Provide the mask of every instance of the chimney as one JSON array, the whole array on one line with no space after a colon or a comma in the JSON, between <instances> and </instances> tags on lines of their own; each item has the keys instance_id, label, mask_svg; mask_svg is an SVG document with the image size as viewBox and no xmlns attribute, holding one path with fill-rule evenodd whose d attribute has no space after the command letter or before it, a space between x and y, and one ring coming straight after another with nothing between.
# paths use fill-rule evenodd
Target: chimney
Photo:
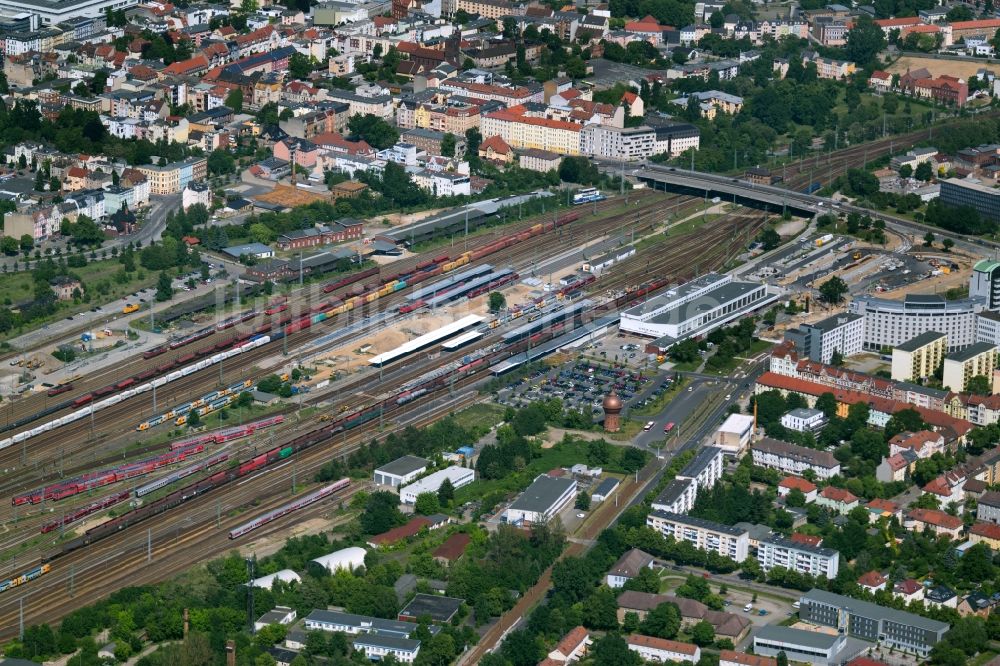
<instances>
[{"instance_id":1,"label":"chimney","mask_svg":"<svg viewBox=\"0 0 1000 666\"><path fill-rule=\"evenodd\" d=\"M226 652L227 666L236 666L236 644L234 640L228 640L226 646Z\"/></svg>"},{"instance_id":2,"label":"chimney","mask_svg":"<svg viewBox=\"0 0 1000 666\"><path fill-rule=\"evenodd\" d=\"M189 628L189 618L188 609L184 607L183 612L183 637L185 640L188 636Z\"/></svg>"}]
</instances>

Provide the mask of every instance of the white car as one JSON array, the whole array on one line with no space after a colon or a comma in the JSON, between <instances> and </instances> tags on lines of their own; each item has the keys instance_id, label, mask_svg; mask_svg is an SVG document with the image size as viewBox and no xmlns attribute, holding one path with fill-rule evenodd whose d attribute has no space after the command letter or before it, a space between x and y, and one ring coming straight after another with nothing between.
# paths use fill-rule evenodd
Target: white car
<instances>
[{"instance_id":1,"label":"white car","mask_svg":"<svg viewBox=\"0 0 1000 666\"><path fill-rule=\"evenodd\" d=\"M749 603L744 606L743 611L748 613L752 611L753 607L752 603Z\"/></svg>"}]
</instances>

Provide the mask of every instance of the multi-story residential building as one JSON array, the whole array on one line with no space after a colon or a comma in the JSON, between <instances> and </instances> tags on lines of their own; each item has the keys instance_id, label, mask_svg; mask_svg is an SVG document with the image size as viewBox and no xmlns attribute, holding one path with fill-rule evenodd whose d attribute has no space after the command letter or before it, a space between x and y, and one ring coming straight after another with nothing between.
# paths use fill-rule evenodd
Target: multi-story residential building
<instances>
[{"instance_id":1,"label":"multi-story residential building","mask_svg":"<svg viewBox=\"0 0 1000 666\"><path fill-rule=\"evenodd\" d=\"M948 300L942 296L926 294L908 294L901 300L893 300L864 295L856 297L849 305L849 311L865 316L865 349L876 351L897 346L927 331L933 331L947 335L948 351L961 349L974 343L976 333L976 315L987 307L983 297ZM942 200L944 191L944 183L942 183Z\"/></svg>"},{"instance_id":2,"label":"multi-story residential building","mask_svg":"<svg viewBox=\"0 0 1000 666\"><path fill-rule=\"evenodd\" d=\"M803 478L795 476L787 476L778 484L778 496L785 497L793 490L798 490L803 493L804 498L807 503L815 501L818 494L817 486L811 482Z\"/></svg>"},{"instance_id":3,"label":"multi-story residential building","mask_svg":"<svg viewBox=\"0 0 1000 666\"><path fill-rule=\"evenodd\" d=\"M414 182L421 188L431 192L433 196L444 197L471 194L471 180L468 174L455 173L446 171L434 171L425 169L412 175Z\"/></svg>"},{"instance_id":4,"label":"multi-story residential building","mask_svg":"<svg viewBox=\"0 0 1000 666\"><path fill-rule=\"evenodd\" d=\"M413 663L420 649L421 641L410 638L418 626L416 623L370 617L326 610L313 610L304 620L304 628L309 631L323 631L344 633L354 637L352 641L356 649L362 651L372 660L382 660L390 654L403 663ZM439 631L440 627L432 624L428 627L432 635Z\"/></svg>"},{"instance_id":5,"label":"multi-story residential building","mask_svg":"<svg viewBox=\"0 0 1000 666\"><path fill-rule=\"evenodd\" d=\"M994 491L987 491L982 494L978 500L976 517L980 521L985 521L1000 524L1000 492Z\"/></svg>"},{"instance_id":6,"label":"multi-story residential building","mask_svg":"<svg viewBox=\"0 0 1000 666\"><path fill-rule=\"evenodd\" d=\"M469 14L475 14L488 19L498 20L506 16L524 16L526 8L524 4L515 3L504 0L455 0L455 11L459 10L463 10Z\"/></svg>"},{"instance_id":7,"label":"multi-story residential building","mask_svg":"<svg viewBox=\"0 0 1000 666\"><path fill-rule=\"evenodd\" d=\"M948 178L939 181L941 201L951 206L970 206L985 218L995 221L1000 220L1000 189L988 187L978 180L971 178Z\"/></svg>"},{"instance_id":8,"label":"multi-story residential building","mask_svg":"<svg viewBox=\"0 0 1000 666\"><path fill-rule=\"evenodd\" d=\"M693 479L674 479L657 497L650 506L653 510L676 514L687 514L693 507L697 497L698 485Z\"/></svg>"},{"instance_id":9,"label":"multi-story residential building","mask_svg":"<svg viewBox=\"0 0 1000 666\"><path fill-rule=\"evenodd\" d=\"M675 158L689 150L698 150L700 146L700 130L694 125L687 123L662 123L656 122L652 125L655 136L654 154L666 153Z\"/></svg>"},{"instance_id":10,"label":"multi-story residential building","mask_svg":"<svg viewBox=\"0 0 1000 666\"><path fill-rule=\"evenodd\" d=\"M780 567L803 574L831 579L836 577L839 570L839 552L832 549L803 544L779 537L773 537L761 541L757 553L757 558L763 570L768 571L775 567Z\"/></svg>"},{"instance_id":11,"label":"multi-story residential building","mask_svg":"<svg viewBox=\"0 0 1000 666\"><path fill-rule=\"evenodd\" d=\"M829 421L824 412L816 409L806 408L795 408L782 416L780 420L781 424L788 429L800 432L817 432L823 428Z\"/></svg>"},{"instance_id":12,"label":"multi-story residential building","mask_svg":"<svg viewBox=\"0 0 1000 666\"><path fill-rule=\"evenodd\" d=\"M818 78L823 79L839 80L855 74L856 66L855 62L837 60L829 58L819 57L815 57L809 61L816 65Z\"/></svg>"},{"instance_id":13,"label":"multi-story residential building","mask_svg":"<svg viewBox=\"0 0 1000 666\"><path fill-rule=\"evenodd\" d=\"M713 119L718 112L733 115L738 114L742 109L744 102L742 97L716 90L708 90L710 91L693 92L688 96L677 98L673 103L680 106L687 107L690 103L689 98L695 99L699 107L701 116L708 119Z\"/></svg>"},{"instance_id":14,"label":"multi-story residential building","mask_svg":"<svg viewBox=\"0 0 1000 666\"><path fill-rule=\"evenodd\" d=\"M150 193L157 195L179 193L190 182L204 179L207 174L207 159L203 157L192 157L184 160L167 164L163 166L153 165L140 165L134 168L148 178Z\"/></svg>"},{"instance_id":15,"label":"multi-story residential building","mask_svg":"<svg viewBox=\"0 0 1000 666\"><path fill-rule=\"evenodd\" d=\"M945 441L943 435L927 430L922 430L917 432L905 432L895 435L889 442L889 456L894 455L903 451L912 451L920 459L926 459L937 453L944 453Z\"/></svg>"},{"instance_id":16,"label":"multi-story residential building","mask_svg":"<svg viewBox=\"0 0 1000 666\"><path fill-rule=\"evenodd\" d=\"M481 134L486 137L499 136L510 146L516 149L539 149L572 156L580 154L580 136L583 126L571 122L523 115L523 106L487 114L481 118Z\"/></svg>"},{"instance_id":17,"label":"multi-story residential building","mask_svg":"<svg viewBox=\"0 0 1000 666\"><path fill-rule=\"evenodd\" d=\"M974 544L983 543L994 551L1000 550L1000 525L994 522L975 522L969 529L969 541Z\"/></svg>"},{"instance_id":18,"label":"multi-story residential building","mask_svg":"<svg viewBox=\"0 0 1000 666\"><path fill-rule=\"evenodd\" d=\"M816 503L821 506L825 506L838 513L843 515L848 513L859 506L860 500L848 490L831 486L826 486L819 494L817 498Z\"/></svg>"},{"instance_id":19,"label":"multi-story residential building","mask_svg":"<svg viewBox=\"0 0 1000 666\"><path fill-rule=\"evenodd\" d=\"M910 510L905 516L903 525L907 529L913 531L924 531L929 529L936 534L956 539L960 537L964 525L962 519L939 510L915 508Z\"/></svg>"},{"instance_id":20,"label":"multi-story residential building","mask_svg":"<svg viewBox=\"0 0 1000 666\"><path fill-rule=\"evenodd\" d=\"M499 102L507 106L509 111L512 107L530 102L544 102L544 90L540 87L536 90L521 86L502 86L451 78L444 81L438 86L441 90L460 95L474 100ZM487 136L485 130L482 135Z\"/></svg>"},{"instance_id":21,"label":"multi-story residential building","mask_svg":"<svg viewBox=\"0 0 1000 666\"><path fill-rule=\"evenodd\" d=\"M967 347L950 354L944 358L942 385L955 392L965 392L968 382L974 377L979 376L986 377L991 386L993 370L996 366L997 350L996 346L987 342L977 342Z\"/></svg>"},{"instance_id":22,"label":"multi-story residential building","mask_svg":"<svg viewBox=\"0 0 1000 666\"><path fill-rule=\"evenodd\" d=\"M620 128L607 125L585 125L580 133L580 154L593 157L628 161L643 160L653 155L656 147L656 133L651 127L643 126L628 128Z\"/></svg>"},{"instance_id":23,"label":"multi-story residential building","mask_svg":"<svg viewBox=\"0 0 1000 666\"><path fill-rule=\"evenodd\" d=\"M776 469L786 473L801 475L806 469L812 469L818 479L827 479L840 473L840 464L832 454L828 452L795 445L790 443L765 437L751 445L753 463L758 466Z\"/></svg>"},{"instance_id":24,"label":"multi-story residential building","mask_svg":"<svg viewBox=\"0 0 1000 666\"><path fill-rule=\"evenodd\" d=\"M690 479L698 484L699 489L706 490L711 489L722 476L724 468L724 453L721 448L713 446L706 446L699 449L694 458L677 474L676 478L681 480Z\"/></svg>"},{"instance_id":25,"label":"multi-story residential building","mask_svg":"<svg viewBox=\"0 0 1000 666\"><path fill-rule=\"evenodd\" d=\"M907 381L920 380L933 376L943 362L947 349L947 335L935 331L926 331L894 347L892 351L891 378L896 381Z\"/></svg>"},{"instance_id":26,"label":"multi-story residential building","mask_svg":"<svg viewBox=\"0 0 1000 666\"><path fill-rule=\"evenodd\" d=\"M878 643L889 648L913 652L925 657L936 644L941 641L950 628L948 624L913 614L884 607L868 602L820 590L814 589L800 597L799 617L804 621L834 628L843 634Z\"/></svg>"},{"instance_id":27,"label":"multi-story residential building","mask_svg":"<svg viewBox=\"0 0 1000 666\"><path fill-rule=\"evenodd\" d=\"M863 352L864 324L864 317L857 314L845 313L827 318L813 324L804 324L785 332L785 338L794 344L798 352L812 360L827 364L830 363L834 352L839 352L844 358Z\"/></svg>"},{"instance_id":28,"label":"multi-story residential building","mask_svg":"<svg viewBox=\"0 0 1000 666\"><path fill-rule=\"evenodd\" d=\"M562 156L557 153L538 149L526 149L518 152L518 163L521 168L545 173L549 171L558 169L562 160Z\"/></svg>"},{"instance_id":29,"label":"multi-story residential building","mask_svg":"<svg viewBox=\"0 0 1000 666\"><path fill-rule=\"evenodd\" d=\"M623 587L628 581L639 576L643 569L653 568L655 557L639 549L633 548L623 554L613 566L606 576L606 584L613 589Z\"/></svg>"},{"instance_id":30,"label":"multi-story residential building","mask_svg":"<svg viewBox=\"0 0 1000 666\"><path fill-rule=\"evenodd\" d=\"M749 546L749 535L746 530L684 515L661 511L654 511L647 516L646 525L666 536L690 542L698 549L716 553L740 563L747 558Z\"/></svg>"}]
</instances>

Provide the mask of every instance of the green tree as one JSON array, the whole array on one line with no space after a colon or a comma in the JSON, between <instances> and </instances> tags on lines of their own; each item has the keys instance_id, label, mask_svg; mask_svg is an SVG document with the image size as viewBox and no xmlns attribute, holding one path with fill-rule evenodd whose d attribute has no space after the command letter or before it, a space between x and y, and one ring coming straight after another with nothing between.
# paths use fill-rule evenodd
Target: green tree
<instances>
[{"instance_id":1,"label":"green tree","mask_svg":"<svg viewBox=\"0 0 1000 666\"><path fill-rule=\"evenodd\" d=\"M844 362L844 358L842 353L838 350L834 350L831 357L830 365L837 367L841 367Z\"/></svg>"},{"instance_id":2,"label":"green tree","mask_svg":"<svg viewBox=\"0 0 1000 666\"><path fill-rule=\"evenodd\" d=\"M310 58L301 53L295 52L289 59L289 75L294 79L309 79L313 70L313 66Z\"/></svg>"},{"instance_id":3,"label":"green tree","mask_svg":"<svg viewBox=\"0 0 1000 666\"><path fill-rule=\"evenodd\" d=\"M860 68L874 62L878 53L887 46L884 31L866 14L862 14L849 32L845 48L848 58L856 62Z\"/></svg>"},{"instance_id":4,"label":"green tree","mask_svg":"<svg viewBox=\"0 0 1000 666\"><path fill-rule=\"evenodd\" d=\"M702 620L692 628L691 633L693 642L697 645L703 647L711 645L715 640L715 634L713 625L705 620Z\"/></svg>"},{"instance_id":5,"label":"green tree","mask_svg":"<svg viewBox=\"0 0 1000 666\"><path fill-rule=\"evenodd\" d=\"M923 245L926 247L932 247L935 240L935 236L933 232L928 231L923 238Z\"/></svg>"},{"instance_id":6,"label":"green tree","mask_svg":"<svg viewBox=\"0 0 1000 666\"><path fill-rule=\"evenodd\" d=\"M441 155L445 157L454 157L456 148L456 138L453 133L447 132L442 139L440 149Z\"/></svg>"},{"instance_id":7,"label":"green tree","mask_svg":"<svg viewBox=\"0 0 1000 666\"><path fill-rule=\"evenodd\" d=\"M766 252L775 249L781 244L781 240L780 236L774 228L770 227L766 227L758 236L758 240L762 245L764 251Z\"/></svg>"},{"instance_id":8,"label":"green tree","mask_svg":"<svg viewBox=\"0 0 1000 666\"><path fill-rule=\"evenodd\" d=\"M195 408L188 413L187 418L187 424L189 428L198 428L201 424L201 419L200 415Z\"/></svg>"},{"instance_id":9,"label":"green tree","mask_svg":"<svg viewBox=\"0 0 1000 666\"><path fill-rule=\"evenodd\" d=\"M919 412L912 408L907 408L893 414L887 422L884 429L884 435L887 440L902 432L915 432L926 429L928 427Z\"/></svg>"},{"instance_id":10,"label":"green tree","mask_svg":"<svg viewBox=\"0 0 1000 666\"><path fill-rule=\"evenodd\" d=\"M820 286L819 291L821 300L829 304L834 305L841 302L844 296L848 293L849 289L846 283L838 276L834 276Z\"/></svg>"},{"instance_id":11,"label":"green tree","mask_svg":"<svg viewBox=\"0 0 1000 666\"><path fill-rule=\"evenodd\" d=\"M591 499L589 494L585 491L581 491L577 496L575 502L575 508L581 510L585 511L589 509L591 504Z\"/></svg>"},{"instance_id":12,"label":"green tree","mask_svg":"<svg viewBox=\"0 0 1000 666\"><path fill-rule=\"evenodd\" d=\"M944 238L942 242L943 249L947 252L951 251L955 244L951 238Z\"/></svg>"},{"instance_id":13,"label":"green tree","mask_svg":"<svg viewBox=\"0 0 1000 666\"><path fill-rule=\"evenodd\" d=\"M903 178L910 178L913 174L913 168L909 164L905 164L900 167L898 174Z\"/></svg>"},{"instance_id":14,"label":"green tree","mask_svg":"<svg viewBox=\"0 0 1000 666\"><path fill-rule=\"evenodd\" d=\"M497 313L506 307L506 299L503 293L499 292L490 292L488 299L489 301L489 310L493 313Z\"/></svg>"},{"instance_id":15,"label":"green tree","mask_svg":"<svg viewBox=\"0 0 1000 666\"><path fill-rule=\"evenodd\" d=\"M274 241L275 237L275 233L271 228L264 224L259 222L251 224L249 230L251 238L256 242L267 245Z\"/></svg>"},{"instance_id":16,"label":"green tree","mask_svg":"<svg viewBox=\"0 0 1000 666\"><path fill-rule=\"evenodd\" d=\"M637 652L631 650L625 640L619 635L614 632L596 640L591 651L592 660L595 666L638 666L644 662Z\"/></svg>"},{"instance_id":17,"label":"green tree","mask_svg":"<svg viewBox=\"0 0 1000 666\"><path fill-rule=\"evenodd\" d=\"M157 285L156 300L161 302L170 300L173 296L174 291L172 287L172 281L169 275L164 271L159 274Z\"/></svg>"},{"instance_id":18,"label":"green tree","mask_svg":"<svg viewBox=\"0 0 1000 666\"><path fill-rule=\"evenodd\" d=\"M925 182L929 182L933 176L933 170L929 160L918 164L914 172L914 177Z\"/></svg>"},{"instance_id":19,"label":"green tree","mask_svg":"<svg viewBox=\"0 0 1000 666\"><path fill-rule=\"evenodd\" d=\"M806 504L806 498L803 492L797 488L793 488L786 494L785 502L788 507L804 507Z\"/></svg>"},{"instance_id":20,"label":"green tree","mask_svg":"<svg viewBox=\"0 0 1000 666\"><path fill-rule=\"evenodd\" d=\"M990 380L986 377L982 375L978 375L969 379L965 388L965 391L976 395L987 396L992 394L992 389Z\"/></svg>"},{"instance_id":21,"label":"green tree","mask_svg":"<svg viewBox=\"0 0 1000 666\"><path fill-rule=\"evenodd\" d=\"M209 155L207 161L207 168L210 173L216 176L235 172L235 160L232 154L227 150L219 148L212 151Z\"/></svg>"},{"instance_id":22,"label":"green tree","mask_svg":"<svg viewBox=\"0 0 1000 666\"><path fill-rule=\"evenodd\" d=\"M674 639L679 631L681 623L681 618L679 610L676 604L669 602L665 602L649 612L640 626L640 631L644 634L667 639Z\"/></svg>"},{"instance_id":23,"label":"green tree","mask_svg":"<svg viewBox=\"0 0 1000 666\"><path fill-rule=\"evenodd\" d=\"M427 492L418 494L415 504L415 510L417 513L425 516L435 514L440 512L440 505L437 494L433 492Z\"/></svg>"},{"instance_id":24,"label":"green tree","mask_svg":"<svg viewBox=\"0 0 1000 666\"><path fill-rule=\"evenodd\" d=\"M776 666L789 666L788 657L784 651L779 651L776 657Z\"/></svg>"},{"instance_id":25,"label":"green tree","mask_svg":"<svg viewBox=\"0 0 1000 666\"><path fill-rule=\"evenodd\" d=\"M0 242L0 249L6 256L17 256L19 249L19 244L15 238L8 236L4 236Z\"/></svg>"},{"instance_id":26,"label":"green tree","mask_svg":"<svg viewBox=\"0 0 1000 666\"><path fill-rule=\"evenodd\" d=\"M398 508L398 495L385 491L377 491L370 494L366 500L365 509L360 518L361 527L366 534L378 534L386 531L402 523L404 519Z\"/></svg>"},{"instance_id":27,"label":"green tree","mask_svg":"<svg viewBox=\"0 0 1000 666\"><path fill-rule=\"evenodd\" d=\"M19 244L21 250L25 252L32 250L34 246L34 239L32 235L28 234L24 234L20 237Z\"/></svg>"},{"instance_id":28,"label":"green tree","mask_svg":"<svg viewBox=\"0 0 1000 666\"><path fill-rule=\"evenodd\" d=\"M236 87L225 97L225 105L236 113L242 113L244 100L242 89L240 87Z\"/></svg>"},{"instance_id":29,"label":"green tree","mask_svg":"<svg viewBox=\"0 0 1000 666\"><path fill-rule=\"evenodd\" d=\"M438 500L441 507L449 507L454 499L454 487L450 479L446 478L439 487L437 494Z\"/></svg>"},{"instance_id":30,"label":"green tree","mask_svg":"<svg viewBox=\"0 0 1000 666\"><path fill-rule=\"evenodd\" d=\"M348 128L353 136L364 140L375 149L383 150L392 146L398 141L399 133L394 127L384 120L372 114L352 116L348 122Z\"/></svg>"}]
</instances>

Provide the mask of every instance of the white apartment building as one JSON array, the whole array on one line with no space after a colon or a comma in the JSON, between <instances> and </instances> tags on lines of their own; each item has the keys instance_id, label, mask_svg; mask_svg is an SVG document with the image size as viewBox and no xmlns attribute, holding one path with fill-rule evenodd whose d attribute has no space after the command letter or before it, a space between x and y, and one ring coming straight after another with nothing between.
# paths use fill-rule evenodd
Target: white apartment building
<instances>
[{"instance_id":1,"label":"white apartment building","mask_svg":"<svg viewBox=\"0 0 1000 666\"><path fill-rule=\"evenodd\" d=\"M697 498L698 484L692 479L675 479L667 486L653 502L651 506L653 510L676 514L686 514L692 509Z\"/></svg>"},{"instance_id":2,"label":"white apartment building","mask_svg":"<svg viewBox=\"0 0 1000 666\"><path fill-rule=\"evenodd\" d=\"M834 352L838 352L845 357L860 354L863 350L865 319L860 314L844 313L827 318L813 324L803 324L786 332L785 337L794 343L799 353L811 360L826 364L830 363Z\"/></svg>"},{"instance_id":3,"label":"white apartment building","mask_svg":"<svg viewBox=\"0 0 1000 666\"><path fill-rule=\"evenodd\" d=\"M682 662L697 663L701 657L700 649L697 645L656 637L639 634L632 634L626 637L628 649L639 654L643 661L654 663L669 663Z\"/></svg>"},{"instance_id":4,"label":"white apartment building","mask_svg":"<svg viewBox=\"0 0 1000 666\"><path fill-rule=\"evenodd\" d=\"M827 479L840 473L840 464L831 453L796 445L786 442L765 437L760 441L752 444L752 455L754 464L762 467L776 469L786 473L801 475L806 469L812 469L815 473L817 478Z\"/></svg>"},{"instance_id":5,"label":"white apartment building","mask_svg":"<svg viewBox=\"0 0 1000 666\"><path fill-rule=\"evenodd\" d=\"M592 157L630 161L646 159L655 153L656 143L656 134L654 130L647 126L628 128L620 128L607 125L592 124L584 126L580 133L580 150L581 154Z\"/></svg>"},{"instance_id":6,"label":"white apartment building","mask_svg":"<svg viewBox=\"0 0 1000 666\"><path fill-rule=\"evenodd\" d=\"M647 516L647 526L659 532L663 535L672 537L677 540L685 540L693 544L698 549L716 553L740 563L747 558L749 546L749 534L746 530L688 516L661 511L654 511Z\"/></svg>"},{"instance_id":7,"label":"white apartment building","mask_svg":"<svg viewBox=\"0 0 1000 666\"><path fill-rule=\"evenodd\" d=\"M885 347L892 348L928 331L933 331L947 335L949 351L959 350L976 342L977 314L985 309L987 304L986 298L981 296L949 301L939 295L908 294L900 301L860 295L850 303L849 311L865 316L864 349L877 351Z\"/></svg>"},{"instance_id":8,"label":"white apartment building","mask_svg":"<svg viewBox=\"0 0 1000 666\"><path fill-rule=\"evenodd\" d=\"M821 429L827 424L828 420L823 412L819 410L806 408L796 408L785 414L781 418L781 424L786 428L800 432L815 432Z\"/></svg>"},{"instance_id":9,"label":"white apartment building","mask_svg":"<svg viewBox=\"0 0 1000 666\"><path fill-rule=\"evenodd\" d=\"M812 546L777 537L761 540L758 549L757 558L765 572L775 567L781 567L804 574L815 576L821 576L831 579L836 577L839 569L839 552L832 549Z\"/></svg>"},{"instance_id":10,"label":"white apartment building","mask_svg":"<svg viewBox=\"0 0 1000 666\"><path fill-rule=\"evenodd\" d=\"M721 448L713 446L707 446L700 449L695 456L682 470L675 478L681 480L690 479L695 481L700 489L710 489L722 476L724 465L724 453Z\"/></svg>"},{"instance_id":11,"label":"white apartment building","mask_svg":"<svg viewBox=\"0 0 1000 666\"><path fill-rule=\"evenodd\" d=\"M993 370L996 366L997 352L996 346L987 342L977 342L960 351L954 352L945 357L943 365L943 374L942 387L955 392L964 392L968 383L973 377L980 376L986 377L992 386Z\"/></svg>"}]
</instances>

